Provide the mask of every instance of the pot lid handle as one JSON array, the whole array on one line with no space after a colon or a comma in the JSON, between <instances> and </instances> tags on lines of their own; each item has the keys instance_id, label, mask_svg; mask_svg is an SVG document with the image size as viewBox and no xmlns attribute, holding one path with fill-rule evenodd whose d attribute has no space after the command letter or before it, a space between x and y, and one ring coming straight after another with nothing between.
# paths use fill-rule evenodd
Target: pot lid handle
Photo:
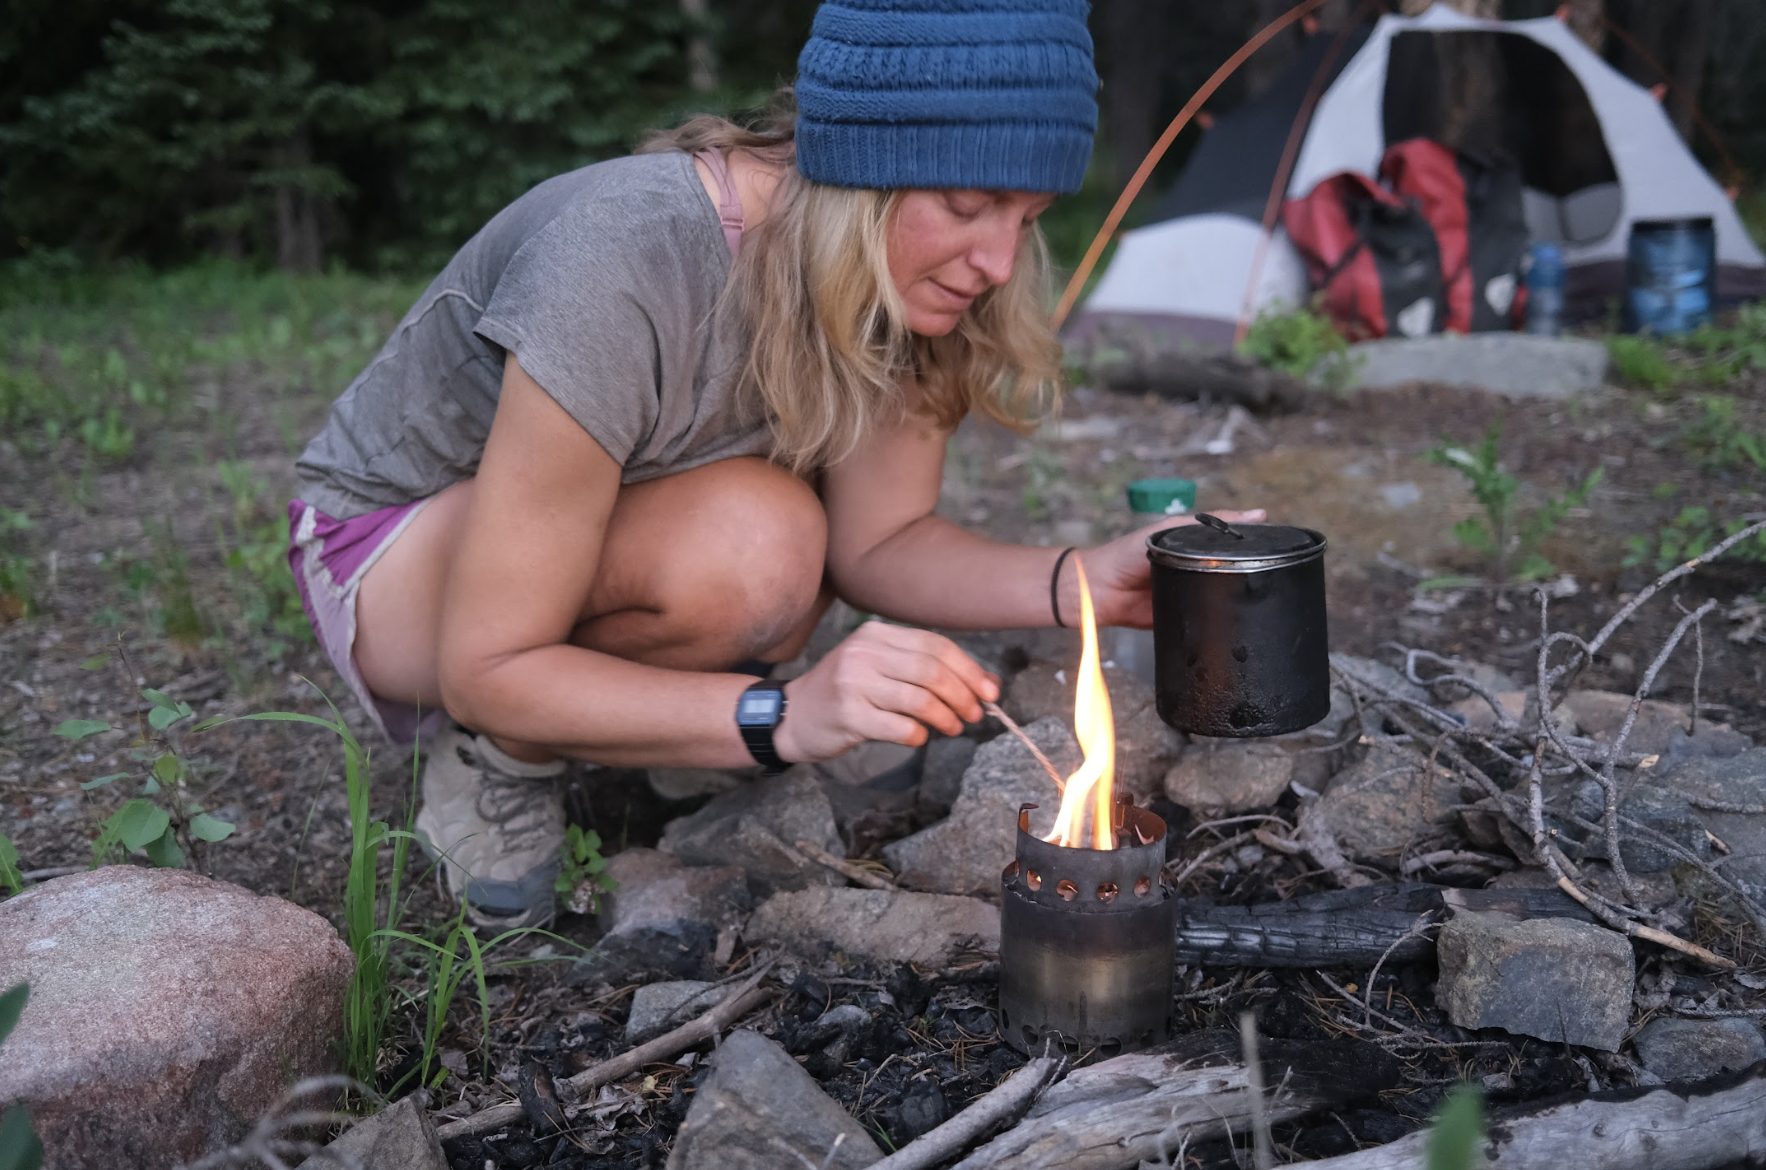
<instances>
[{"instance_id":1,"label":"pot lid handle","mask_svg":"<svg viewBox=\"0 0 1766 1170\"><path fill-rule=\"evenodd\" d=\"M1211 514L1203 513L1196 513L1195 517L1197 521L1219 532L1237 539L1245 539L1244 534L1235 530L1225 521Z\"/></svg>"}]
</instances>

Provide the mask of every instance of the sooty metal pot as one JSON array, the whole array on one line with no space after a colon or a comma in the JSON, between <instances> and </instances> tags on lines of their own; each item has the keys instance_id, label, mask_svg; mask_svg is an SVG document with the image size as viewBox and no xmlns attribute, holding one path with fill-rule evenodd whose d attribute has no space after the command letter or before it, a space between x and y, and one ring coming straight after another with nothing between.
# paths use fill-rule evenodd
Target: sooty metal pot
<instances>
[{"instance_id":1,"label":"sooty metal pot","mask_svg":"<svg viewBox=\"0 0 1766 1170\"><path fill-rule=\"evenodd\" d=\"M1279 735L1307 728L1325 717L1331 707L1323 559L1327 540L1318 532L1304 528L1264 524L1231 525L1202 513L1198 524L1167 529L1149 538L1154 616L1155 685L1158 713L1165 722L1183 731L1207 736L1243 738Z\"/></svg>"}]
</instances>

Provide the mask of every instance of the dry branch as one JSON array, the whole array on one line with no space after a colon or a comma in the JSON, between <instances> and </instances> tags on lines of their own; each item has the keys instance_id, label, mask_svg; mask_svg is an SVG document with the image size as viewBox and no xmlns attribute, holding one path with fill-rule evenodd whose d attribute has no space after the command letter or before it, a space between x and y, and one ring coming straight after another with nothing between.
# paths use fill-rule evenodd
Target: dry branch
<instances>
[{"instance_id":1,"label":"dry branch","mask_svg":"<svg viewBox=\"0 0 1766 1170\"><path fill-rule=\"evenodd\" d=\"M567 1101L580 1101L595 1089L639 1071L644 1065L671 1057L718 1034L752 1010L770 1001L777 992L759 985L771 968L769 964L762 966L724 1000L695 1019L654 1040L579 1072L556 1086ZM524 1118L527 1112L519 1102L505 1102L437 1127L438 1137L444 1141L457 1137L491 1132Z\"/></svg>"},{"instance_id":2,"label":"dry branch","mask_svg":"<svg viewBox=\"0 0 1766 1170\"><path fill-rule=\"evenodd\" d=\"M1031 1107L1037 1098L1065 1067L1065 1059L1045 1056L1033 1059L1015 1074L971 1104L960 1113L871 1166L869 1170L926 1170L956 1157L995 1127L1015 1120Z\"/></svg>"},{"instance_id":3,"label":"dry branch","mask_svg":"<svg viewBox=\"0 0 1766 1170\"><path fill-rule=\"evenodd\" d=\"M1065 779L1054 765L1016 721L1011 718L997 703L987 701L982 704L985 713L995 718L1026 747L1052 780L1058 791L1064 793Z\"/></svg>"},{"instance_id":4,"label":"dry branch","mask_svg":"<svg viewBox=\"0 0 1766 1170\"><path fill-rule=\"evenodd\" d=\"M1501 1111L1492 1117L1484 1152L1486 1164L1517 1170L1556 1170L1567 1165L1599 1167L1603 1170L1706 1170L1766 1157L1766 1061L1740 1074L1731 1074L1700 1084L1612 1092L1548 1107ZM1316 1170L1416 1170L1423 1166L1428 1133L1420 1131L1394 1143L1306 1164Z\"/></svg>"},{"instance_id":5,"label":"dry branch","mask_svg":"<svg viewBox=\"0 0 1766 1170\"><path fill-rule=\"evenodd\" d=\"M1015 1170L1117 1170L1165 1157L1181 1143L1243 1131L1252 1116L1250 1075L1236 1054L1240 1043L1236 1032L1221 1030L1193 1035L1151 1051L1120 1056L1077 1071L1043 1095L1023 1121L958 1163L954 1170L1010 1166ZM1397 1065L1369 1044L1340 1040L1304 1044L1266 1039L1260 1068L1265 1083L1275 1087L1266 1097L1266 1116L1273 1125L1375 1093L1395 1082Z\"/></svg>"},{"instance_id":6,"label":"dry branch","mask_svg":"<svg viewBox=\"0 0 1766 1170\"><path fill-rule=\"evenodd\" d=\"M846 859L837 857L810 840L799 839L794 843L797 851L811 861L840 874L856 884L870 889L887 890L896 888L894 884L881 876Z\"/></svg>"}]
</instances>

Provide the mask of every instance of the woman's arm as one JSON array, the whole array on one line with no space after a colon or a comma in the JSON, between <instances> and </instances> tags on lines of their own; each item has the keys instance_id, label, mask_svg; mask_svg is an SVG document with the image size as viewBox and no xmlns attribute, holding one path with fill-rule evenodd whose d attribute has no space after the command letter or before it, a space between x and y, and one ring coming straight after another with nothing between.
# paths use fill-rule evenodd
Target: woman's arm
<instances>
[{"instance_id":1,"label":"woman's arm","mask_svg":"<svg viewBox=\"0 0 1766 1170\"><path fill-rule=\"evenodd\" d=\"M439 633L440 687L446 707L462 723L499 738L613 765L739 767L753 764L733 722L736 701L753 677L651 667L570 643L598 577L608 527L621 486L620 466L509 355L502 394L463 523L444 593ZM781 755L791 761L827 759L866 739L920 744L929 725L952 735L981 716L979 698L997 698L997 682L949 641L934 634L874 624L859 631L788 688L788 713L774 740Z\"/></svg>"},{"instance_id":2,"label":"woman's arm","mask_svg":"<svg viewBox=\"0 0 1766 1170\"><path fill-rule=\"evenodd\" d=\"M949 434L913 414L883 431L825 474L823 492L829 527L828 565L839 595L856 607L900 621L958 629L1024 628L1054 625L1048 585L1060 548L1010 545L980 537L935 514ZM1150 570L1144 550L1148 534L1190 519L1156 524L1068 558L1059 581L1059 610L1066 625L1078 625L1080 609L1075 561L1083 558L1100 624L1146 627L1151 625ZM1265 517L1258 511L1220 513L1231 522L1256 522Z\"/></svg>"}]
</instances>

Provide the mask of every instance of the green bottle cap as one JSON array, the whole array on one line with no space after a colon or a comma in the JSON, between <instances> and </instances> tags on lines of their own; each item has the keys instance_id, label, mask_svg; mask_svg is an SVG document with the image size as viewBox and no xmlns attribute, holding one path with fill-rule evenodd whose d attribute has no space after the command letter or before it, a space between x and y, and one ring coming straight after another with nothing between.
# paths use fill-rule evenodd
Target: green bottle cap
<instances>
[{"instance_id":1,"label":"green bottle cap","mask_svg":"<svg viewBox=\"0 0 1766 1170\"><path fill-rule=\"evenodd\" d=\"M1152 478L1134 481L1127 485L1127 498L1131 510L1136 513L1150 514L1185 515L1195 508L1198 488L1194 480L1175 478Z\"/></svg>"}]
</instances>

